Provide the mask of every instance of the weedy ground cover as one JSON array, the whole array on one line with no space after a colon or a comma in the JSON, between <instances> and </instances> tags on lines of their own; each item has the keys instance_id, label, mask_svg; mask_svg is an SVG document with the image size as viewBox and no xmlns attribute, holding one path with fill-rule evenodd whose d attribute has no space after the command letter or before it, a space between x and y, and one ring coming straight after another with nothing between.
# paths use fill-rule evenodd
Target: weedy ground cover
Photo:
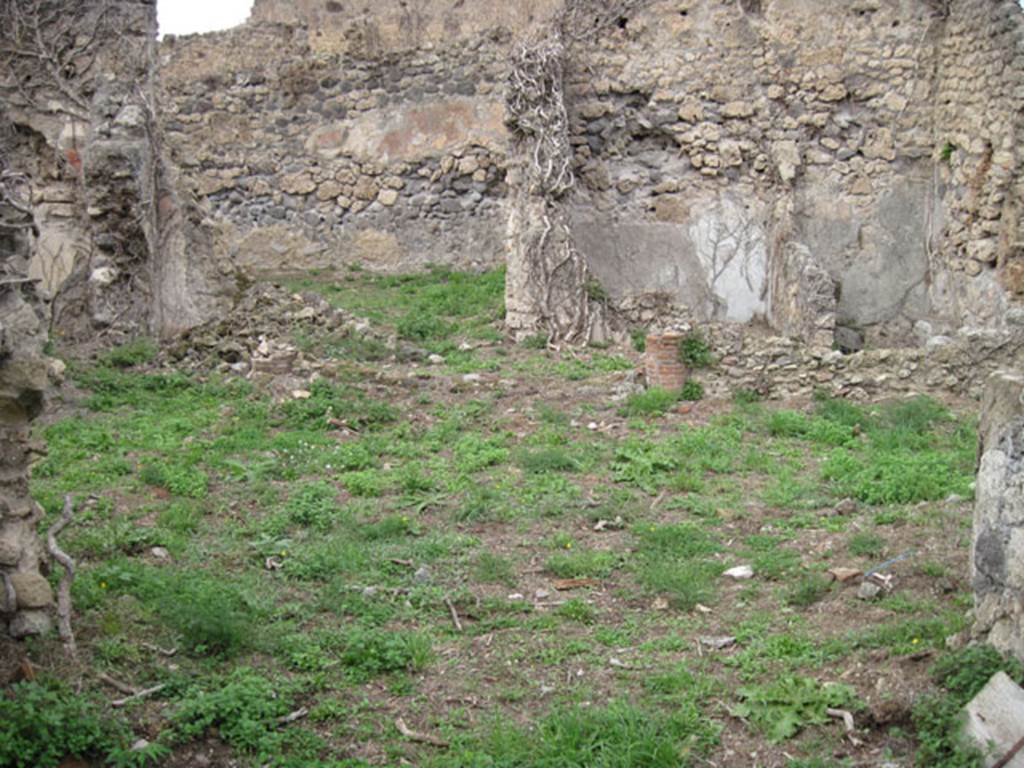
<instances>
[{"instance_id":1,"label":"weedy ground cover","mask_svg":"<svg viewBox=\"0 0 1024 768\"><path fill-rule=\"evenodd\" d=\"M944 736L954 710L1002 660L985 655L946 655L945 638L964 627L974 424L969 409L922 398L861 406L826 397L782 407L739 391L730 403L702 400L681 414L678 394L655 391L614 399L639 356L631 349L556 351L539 342L514 347L500 335L504 276L436 269L417 276L381 277L358 271L294 280L292 288L317 293L445 362L432 365L384 342L298 326L292 341L323 371L303 399L276 397L266 384L218 373L161 367L153 343L141 339L92 361L74 361L60 416L39 429L50 454L37 465L32 489L53 520L66 492L77 498L78 522L64 537L80 568L73 592L82 660L68 669L54 640L31 649L45 672L31 687L4 692L0 744L53 743L2 764L56 765L65 754L122 765L184 765L214 744L221 760L261 766L605 766L748 765L751 751L771 765L841 765L886 752L905 764L962 766L974 759ZM894 567L896 592L869 604L827 575L835 565L865 569L909 551ZM95 671L161 690L147 701L114 713ZM921 703L886 721L876 681L904 678ZM822 709L849 708L861 727L858 748ZM28 726L37 707L61 699L45 734ZM684 350L694 365L715 364L706 343L696 337ZM923 654L937 665L934 677L907 672ZM755 578L734 582L723 573L736 565L751 565ZM147 734L149 750L125 755L133 734ZM81 691L60 688L60 677L82 679Z\"/></svg>"}]
</instances>

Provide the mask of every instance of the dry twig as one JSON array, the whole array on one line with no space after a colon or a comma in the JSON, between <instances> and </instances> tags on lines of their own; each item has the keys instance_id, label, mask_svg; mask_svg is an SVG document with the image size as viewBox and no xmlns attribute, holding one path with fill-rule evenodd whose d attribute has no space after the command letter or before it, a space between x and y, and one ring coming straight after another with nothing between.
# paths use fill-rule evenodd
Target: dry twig
<instances>
[{"instance_id":1,"label":"dry twig","mask_svg":"<svg viewBox=\"0 0 1024 768\"><path fill-rule=\"evenodd\" d=\"M120 692L130 696L135 695L138 691L133 687L116 679L105 673L98 673L97 678Z\"/></svg>"},{"instance_id":2,"label":"dry twig","mask_svg":"<svg viewBox=\"0 0 1024 768\"><path fill-rule=\"evenodd\" d=\"M70 494L65 496L63 511L60 520L50 528L47 534L47 546L50 556L65 569L58 587L57 600L57 614L59 635L69 656L73 658L77 658L77 648L71 624L72 603L71 587L75 577L75 565L73 559L58 546L57 537L72 521L73 511L73 503Z\"/></svg>"},{"instance_id":3,"label":"dry twig","mask_svg":"<svg viewBox=\"0 0 1024 768\"><path fill-rule=\"evenodd\" d=\"M154 644L144 642L140 645L146 649L168 658L175 656L178 652L178 648L165 649Z\"/></svg>"},{"instance_id":4,"label":"dry twig","mask_svg":"<svg viewBox=\"0 0 1024 768\"><path fill-rule=\"evenodd\" d=\"M463 632L464 628L456 609L449 597L445 597L444 602L448 609L455 628L458 632Z\"/></svg>"},{"instance_id":5,"label":"dry twig","mask_svg":"<svg viewBox=\"0 0 1024 768\"><path fill-rule=\"evenodd\" d=\"M6 99L17 106L47 105L50 110L84 121L89 121L91 83L100 59L100 51L119 36L115 26L113 3L109 0L69 3L50 0L0 0L0 18L5 19L0 31L0 71L8 75L0 80Z\"/></svg>"},{"instance_id":6,"label":"dry twig","mask_svg":"<svg viewBox=\"0 0 1024 768\"><path fill-rule=\"evenodd\" d=\"M125 706L130 702L143 699L153 695L165 689L168 686L165 684L160 684L133 694L124 698L110 702L113 708L121 708Z\"/></svg>"},{"instance_id":7,"label":"dry twig","mask_svg":"<svg viewBox=\"0 0 1024 768\"><path fill-rule=\"evenodd\" d=\"M428 744L439 747L445 748L449 746L448 742L438 737L418 732L413 730L408 727L403 718L400 717L395 720L395 725L400 734L411 741Z\"/></svg>"},{"instance_id":8,"label":"dry twig","mask_svg":"<svg viewBox=\"0 0 1024 768\"><path fill-rule=\"evenodd\" d=\"M853 714L846 710L828 708L826 711L829 716L843 721L847 736L852 744L859 747L863 742L855 736L855 726Z\"/></svg>"},{"instance_id":9,"label":"dry twig","mask_svg":"<svg viewBox=\"0 0 1024 768\"><path fill-rule=\"evenodd\" d=\"M301 707L300 709L296 710L289 714L278 718L276 723L281 726L288 725L306 717L309 713L309 709L305 707Z\"/></svg>"}]
</instances>

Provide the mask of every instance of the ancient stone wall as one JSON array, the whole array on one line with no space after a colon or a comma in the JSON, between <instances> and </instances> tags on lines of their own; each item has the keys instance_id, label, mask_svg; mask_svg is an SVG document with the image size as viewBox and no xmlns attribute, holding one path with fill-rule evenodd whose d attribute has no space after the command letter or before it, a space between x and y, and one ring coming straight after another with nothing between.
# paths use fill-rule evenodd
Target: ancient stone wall
<instances>
[{"instance_id":1,"label":"ancient stone wall","mask_svg":"<svg viewBox=\"0 0 1024 768\"><path fill-rule=\"evenodd\" d=\"M42 512L29 495L28 470L34 447L30 435L30 423L41 411L45 392L49 385L47 360L43 354L47 333L45 305L35 281L28 277L33 228L30 195L22 178L12 172L0 157L0 631L6 630L16 637L45 633L51 625L49 611L53 603L53 593L47 580L39 571L44 559L43 549L35 531Z\"/></svg>"},{"instance_id":2,"label":"ancient stone wall","mask_svg":"<svg viewBox=\"0 0 1024 768\"><path fill-rule=\"evenodd\" d=\"M935 258L942 261L949 269L936 269L931 291L931 302L977 325L1001 325L1011 300L1024 298L1024 237L1020 232L1021 203L1024 192L1024 153L1019 147L1024 131L1024 17L1016 0L959 0L951 4L938 54L935 127L936 171L944 222L943 235L937 244Z\"/></svg>"},{"instance_id":3,"label":"ancient stone wall","mask_svg":"<svg viewBox=\"0 0 1024 768\"><path fill-rule=\"evenodd\" d=\"M143 331L166 335L184 329L224 310L229 303L230 270L212 251L213 240L196 207L175 189L176 173L162 157L161 130L154 89L156 29L154 0L90 0L70 7L50 0L4 0L5 25L0 32L0 116L10 129L0 140L0 148L15 158L14 168L29 175L38 229L31 271L55 297L54 326L65 340L109 338L112 342ZM51 68L38 66L49 56L56 62Z\"/></svg>"},{"instance_id":4,"label":"ancient stone wall","mask_svg":"<svg viewBox=\"0 0 1024 768\"><path fill-rule=\"evenodd\" d=\"M1024 280L1017 224L1022 171L1015 141L1020 114L1024 18L1014 0L838 0L825 6L813 0L649 0L594 38L573 45L566 96L579 183L571 201L574 236L602 293L618 303L657 294L706 321L766 321L779 331L819 345L837 342L842 349L907 344L973 326L1005 328ZM355 2L258 0L250 25L227 33L167 41L160 52L169 145L197 194L230 229L222 233L244 268L279 272L356 261L381 269L411 269L430 261L478 267L506 259L509 184L526 177L510 167L503 98L512 46L530 35L541 35L563 3L547 0L496 5L482 0ZM509 316L526 332L534 315L512 290Z\"/></svg>"},{"instance_id":5,"label":"ancient stone wall","mask_svg":"<svg viewBox=\"0 0 1024 768\"><path fill-rule=\"evenodd\" d=\"M485 0L255 0L251 18L254 23L279 23L302 27L312 49L320 52L341 53L371 58L398 51L421 49L443 51L447 46L486 39L497 29L521 33L549 19L562 5L562 0L516 0L512 2L496 2Z\"/></svg>"},{"instance_id":6,"label":"ancient stone wall","mask_svg":"<svg viewBox=\"0 0 1024 768\"><path fill-rule=\"evenodd\" d=\"M760 3L654 2L580 56L579 76L573 86L579 166L586 187L578 205L578 238L595 274L614 297L664 291L699 317L743 321L759 316L810 341L833 316L843 347L912 342L915 323L929 321L937 334L968 324L1001 325L994 292L967 288L961 258L942 236L952 195L942 184L944 145L937 130L937 92L946 94L945 112L958 115L995 93L1004 105L981 111L976 118L1000 146L1012 143L1016 132L1007 115L1019 113L1020 96L1003 61L1014 53L994 54L1024 28L1020 11L1011 2L951 3L956 13L947 19L943 4L912 0L819 2L774 0ZM960 246L979 251L990 226L982 223L960 238ZM949 85L958 75L966 83L974 72L973 96L967 101ZM817 300L808 304L805 291L794 289L809 274ZM956 286L954 303L936 286ZM821 283L822 271L834 282L834 292ZM991 92L984 85L990 77L1001 81ZM983 53L963 59L965 49ZM1011 169L1002 179L1020 178Z\"/></svg>"},{"instance_id":7,"label":"ancient stone wall","mask_svg":"<svg viewBox=\"0 0 1024 768\"><path fill-rule=\"evenodd\" d=\"M691 325L709 337L718 364L712 370L696 373L712 397L730 398L739 389L750 390L774 399L811 397L818 389L834 396L863 401L875 401L893 397L920 394L981 398L988 375L994 371L1019 359L1024 352L1024 333L1007 334L986 329L963 329L953 337L940 337L941 343L863 350L848 354L821 346L809 346L791 337L776 336L763 330L729 324L701 324Z\"/></svg>"},{"instance_id":8,"label":"ancient stone wall","mask_svg":"<svg viewBox=\"0 0 1024 768\"><path fill-rule=\"evenodd\" d=\"M1001 371L991 377L985 392L979 443L979 470L977 482L971 562L972 578L975 595L975 637L986 640L1002 652L1011 653L1024 660L1024 487L1024 379L1019 372Z\"/></svg>"},{"instance_id":9,"label":"ancient stone wall","mask_svg":"<svg viewBox=\"0 0 1024 768\"><path fill-rule=\"evenodd\" d=\"M240 266L255 271L284 272L356 261L378 269L414 269L430 262L470 267L494 266L502 260L505 131L501 89L504 46L490 39L454 43L437 52L423 49L388 53L372 58L311 50L306 29L260 24L210 36L194 36L164 42L161 52L162 101L168 146L198 195L230 228Z\"/></svg>"}]
</instances>

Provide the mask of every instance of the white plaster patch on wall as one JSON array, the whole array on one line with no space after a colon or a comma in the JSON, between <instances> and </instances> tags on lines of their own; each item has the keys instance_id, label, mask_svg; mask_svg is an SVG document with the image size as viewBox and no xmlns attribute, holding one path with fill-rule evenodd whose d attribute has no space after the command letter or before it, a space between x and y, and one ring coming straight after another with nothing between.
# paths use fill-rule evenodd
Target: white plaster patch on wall
<instances>
[{"instance_id":1,"label":"white plaster patch on wall","mask_svg":"<svg viewBox=\"0 0 1024 768\"><path fill-rule=\"evenodd\" d=\"M696 248L697 256L705 272L710 303L709 315L716 319L746 322L765 313L767 306L767 277L768 273L767 252L763 218L727 197L723 197L697 217L690 227L690 236Z\"/></svg>"},{"instance_id":2,"label":"white plaster patch on wall","mask_svg":"<svg viewBox=\"0 0 1024 768\"><path fill-rule=\"evenodd\" d=\"M507 139L503 103L494 99L450 98L430 101L415 102L362 115L346 122L324 126L315 131L306 142L306 150L329 158L344 154L368 161L387 162L410 161L439 156L454 149L475 146L498 151L504 150Z\"/></svg>"}]
</instances>

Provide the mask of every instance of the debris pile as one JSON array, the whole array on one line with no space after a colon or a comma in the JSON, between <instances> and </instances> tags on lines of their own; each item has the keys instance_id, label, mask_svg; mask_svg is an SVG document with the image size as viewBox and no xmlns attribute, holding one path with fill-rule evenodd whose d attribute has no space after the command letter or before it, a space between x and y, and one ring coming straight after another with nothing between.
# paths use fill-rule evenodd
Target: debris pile
<instances>
[{"instance_id":1,"label":"debris pile","mask_svg":"<svg viewBox=\"0 0 1024 768\"><path fill-rule=\"evenodd\" d=\"M170 361L180 367L231 372L241 375L266 374L273 376L285 375L306 367L301 351L294 344L297 332L313 336L330 336L339 340L356 336L380 342L397 357L404 359L419 359L425 356L422 350L375 331L369 321L333 306L320 295L313 293L294 293L276 284L259 284L248 288L227 317L196 327L184 335L165 352Z\"/></svg>"}]
</instances>

